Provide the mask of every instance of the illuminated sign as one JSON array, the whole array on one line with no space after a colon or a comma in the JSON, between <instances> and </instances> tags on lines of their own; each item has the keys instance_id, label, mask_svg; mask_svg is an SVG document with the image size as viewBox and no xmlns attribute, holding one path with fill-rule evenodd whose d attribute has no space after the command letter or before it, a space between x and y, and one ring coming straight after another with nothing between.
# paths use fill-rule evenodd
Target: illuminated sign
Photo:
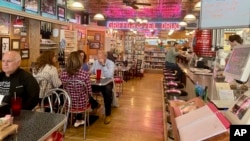
<instances>
[{"instance_id":1,"label":"illuminated sign","mask_svg":"<svg viewBox=\"0 0 250 141\"><path fill-rule=\"evenodd\" d=\"M180 29L179 22L156 22L140 23L131 23L125 22L113 21L109 21L107 22L107 26L108 28L117 29L154 29L158 28L156 29L174 30L178 30Z\"/></svg>"}]
</instances>

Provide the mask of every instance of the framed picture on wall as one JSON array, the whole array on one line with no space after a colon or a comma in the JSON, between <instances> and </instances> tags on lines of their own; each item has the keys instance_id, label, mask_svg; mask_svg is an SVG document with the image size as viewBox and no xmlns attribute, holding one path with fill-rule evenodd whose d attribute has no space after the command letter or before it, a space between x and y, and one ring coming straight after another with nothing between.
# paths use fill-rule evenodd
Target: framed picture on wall
<instances>
[{"instance_id":1,"label":"framed picture on wall","mask_svg":"<svg viewBox=\"0 0 250 141\"><path fill-rule=\"evenodd\" d=\"M0 35L9 35L10 33L10 25L9 27L10 23L10 14L8 14L0 12L0 24L1 22L0 26L1 24L0 29Z\"/></svg>"},{"instance_id":2,"label":"framed picture on wall","mask_svg":"<svg viewBox=\"0 0 250 141\"><path fill-rule=\"evenodd\" d=\"M81 24L81 15L77 14L75 14L75 17L76 23Z\"/></svg>"},{"instance_id":3,"label":"framed picture on wall","mask_svg":"<svg viewBox=\"0 0 250 141\"><path fill-rule=\"evenodd\" d=\"M65 8L63 7L58 6L57 9L58 7L57 11L58 9L57 14L58 12L58 17L63 18L65 18Z\"/></svg>"},{"instance_id":4,"label":"framed picture on wall","mask_svg":"<svg viewBox=\"0 0 250 141\"><path fill-rule=\"evenodd\" d=\"M92 49L99 49L100 47L100 43L98 42L90 42L89 44L89 48Z\"/></svg>"},{"instance_id":5,"label":"framed picture on wall","mask_svg":"<svg viewBox=\"0 0 250 141\"><path fill-rule=\"evenodd\" d=\"M18 39L12 39L11 42L11 49L14 50L19 50L20 48L20 40Z\"/></svg>"},{"instance_id":6,"label":"framed picture on wall","mask_svg":"<svg viewBox=\"0 0 250 141\"><path fill-rule=\"evenodd\" d=\"M56 0L41 0L41 10L42 12L54 15L56 14Z\"/></svg>"},{"instance_id":7,"label":"framed picture on wall","mask_svg":"<svg viewBox=\"0 0 250 141\"><path fill-rule=\"evenodd\" d=\"M101 39L101 35L98 33L96 33L94 37L94 38L96 41L100 41Z\"/></svg>"},{"instance_id":8,"label":"framed picture on wall","mask_svg":"<svg viewBox=\"0 0 250 141\"><path fill-rule=\"evenodd\" d=\"M16 3L15 4L21 5L21 1L23 0L8 0L12 3Z\"/></svg>"},{"instance_id":9,"label":"framed picture on wall","mask_svg":"<svg viewBox=\"0 0 250 141\"><path fill-rule=\"evenodd\" d=\"M65 5L66 4L66 0L57 0L57 4L60 5Z\"/></svg>"},{"instance_id":10,"label":"framed picture on wall","mask_svg":"<svg viewBox=\"0 0 250 141\"><path fill-rule=\"evenodd\" d=\"M91 41L92 40L94 40L94 36L87 36L87 39Z\"/></svg>"},{"instance_id":11,"label":"framed picture on wall","mask_svg":"<svg viewBox=\"0 0 250 141\"><path fill-rule=\"evenodd\" d=\"M28 59L29 57L29 49L22 49L20 52L21 58L24 59Z\"/></svg>"},{"instance_id":12,"label":"framed picture on wall","mask_svg":"<svg viewBox=\"0 0 250 141\"><path fill-rule=\"evenodd\" d=\"M2 53L4 53L10 50L10 38L8 37L2 37L1 40L1 44L2 50L1 48Z\"/></svg>"},{"instance_id":13,"label":"framed picture on wall","mask_svg":"<svg viewBox=\"0 0 250 141\"><path fill-rule=\"evenodd\" d=\"M82 37L83 39L87 37L86 36L85 33L82 33Z\"/></svg>"},{"instance_id":14,"label":"framed picture on wall","mask_svg":"<svg viewBox=\"0 0 250 141\"><path fill-rule=\"evenodd\" d=\"M82 32L78 31L77 34L77 40L80 41L82 37Z\"/></svg>"},{"instance_id":15,"label":"framed picture on wall","mask_svg":"<svg viewBox=\"0 0 250 141\"><path fill-rule=\"evenodd\" d=\"M38 0L25 0L24 3L25 9L30 10L36 12L38 12Z\"/></svg>"}]
</instances>

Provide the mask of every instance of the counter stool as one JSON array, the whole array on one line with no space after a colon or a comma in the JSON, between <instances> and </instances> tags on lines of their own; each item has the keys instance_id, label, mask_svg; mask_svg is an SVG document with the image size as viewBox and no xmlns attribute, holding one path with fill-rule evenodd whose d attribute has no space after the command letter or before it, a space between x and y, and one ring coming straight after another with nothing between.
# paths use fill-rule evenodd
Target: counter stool
<instances>
[{"instance_id":1,"label":"counter stool","mask_svg":"<svg viewBox=\"0 0 250 141\"><path fill-rule=\"evenodd\" d=\"M185 87L183 83L173 82L175 81L171 81L164 83L164 84L167 89L172 89L173 88L177 89L181 89Z\"/></svg>"},{"instance_id":2,"label":"counter stool","mask_svg":"<svg viewBox=\"0 0 250 141\"><path fill-rule=\"evenodd\" d=\"M171 72L164 72L164 74L163 72L164 76L176 76L176 74Z\"/></svg>"},{"instance_id":3,"label":"counter stool","mask_svg":"<svg viewBox=\"0 0 250 141\"><path fill-rule=\"evenodd\" d=\"M179 81L181 80L177 77L173 76L166 76L164 77L166 81Z\"/></svg>"},{"instance_id":4,"label":"counter stool","mask_svg":"<svg viewBox=\"0 0 250 141\"><path fill-rule=\"evenodd\" d=\"M169 99L176 100L177 100L177 97L182 96L187 96L188 94L186 91L177 89L170 89L165 91L167 92L166 93Z\"/></svg>"},{"instance_id":5,"label":"counter stool","mask_svg":"<svg viewBox=\"0 0 250 141\"><path fill-rule=\"evenodd\" d=\"M167 68L163 68L163 72L174 72L174 70Z\"/></svg>"}]
</instances>

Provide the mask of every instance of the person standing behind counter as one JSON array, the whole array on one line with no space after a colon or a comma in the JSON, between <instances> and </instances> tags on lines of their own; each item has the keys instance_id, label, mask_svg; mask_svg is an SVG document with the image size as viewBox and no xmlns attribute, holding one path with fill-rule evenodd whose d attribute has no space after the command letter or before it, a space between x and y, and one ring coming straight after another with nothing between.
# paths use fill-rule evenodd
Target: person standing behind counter
<instances>
[{"instance_id":1,"label":"person standing behind counter","mask_svg":"<svg viewBox=\"0 0 250 141\"><path fill-rule=\"evenodd\" d=\"M107 60L107 56L103 50L99 50L97 56L98 59L94 62L92 68L91 66L90 73L92 74L96 74L96 70L99 69L101 69L101 75L104 77L109 78L113 78L114 76L114 72L115 66L114 62L108 59ZM109 124L111 121L111 110L113 87L113 82L110 83L104 86L92 86L92 90L95 92L97 91L101 91L104 99L105 109L105 116L104 122L105 124Z\"/></svg>"},{"instance_id":2,"label":"person standing behind counter","mask_svg":"<svg viewBox=\"0 0 250 141\"><path fill-rule=\"evenodd\" d=\"M238 46L243 44L243 40L239 35L235 34L231 35L230 35L228 39L228 43L229 43L231 47L231 52L233 50L234 47ZM227 62L231 54L232 53L230 52L227 56L225 60L227 61L225 62Z\"/></svg>"},{"instance_id":3,"label":"person standing behind counter","mask_svg":"<svg viewBox=\"0 0 250 141\"><path fill-rule=\"evenodd\" d=\"M176 51L178 48L178 44L177 42L173 42L175 43L170 47L169 48L167 51L167 53L165 59L165 64L166 68L167 68L177 71L176 76L180 79L182 78L182 74L183 74L181 70L177 64L176 58L179 54L180 53Z\"/></svg>"},{"instance_id":4,"label":"person standing behind counter","mask_svg":"<svg viewBox=\"0 0 250 141\"><path fill-rule=\"evenodd\" d=\"M231 47L231 49L232 51L234 47L240 45L244 44L243 43L243 40L239 35L235 34L234 35L230 35L228 41L229 39L229 43Z\"/></svg>"},{"instance_id":5,"label":"person standing behind counter","mask_svg":"<svg viewBox=\"0 0 250 141\"><path fill-rule=\"evenodd\" d=\"M22 109L27 110L31 110L38 104L39 98L39 94L40 88L35 78L29 73L20 68L21 58L20 54L18 52L14 51L9 51L5 53L4 54L2 60L2 68L3 72L0 73L0 95L4 95L3 103L4 102L8 104L11 104L11 98L14 97L14 93L16 93L16 96L22 98Z\"/></svg>"}]
</instances>

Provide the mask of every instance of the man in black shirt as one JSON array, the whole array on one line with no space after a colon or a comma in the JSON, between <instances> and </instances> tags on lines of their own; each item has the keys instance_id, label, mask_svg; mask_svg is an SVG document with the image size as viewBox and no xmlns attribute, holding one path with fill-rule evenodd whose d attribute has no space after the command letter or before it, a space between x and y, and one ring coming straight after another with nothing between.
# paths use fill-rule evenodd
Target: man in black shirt
<instances>
[{"instance_id":1,"label":"man in black shirt","mask_svg":"<svg viewBox=\"0 0 250 141\"><path fill-rule=\"evenodd\" d=\"M38 103L39 99L39 93L40 89L39 85L36 80L32 75L20 68L21 58L20 54L18 52L14 51L9 51L5 53L4 54L2 60L2 71L0 74L0 95L4 95L3 103L4 102L8 104L11 104L11 98L14 97L14 93L15 93L17 97L21 97L22 99L22 109L28 110L32 110Z\"/></svg>"}]
</instances>

